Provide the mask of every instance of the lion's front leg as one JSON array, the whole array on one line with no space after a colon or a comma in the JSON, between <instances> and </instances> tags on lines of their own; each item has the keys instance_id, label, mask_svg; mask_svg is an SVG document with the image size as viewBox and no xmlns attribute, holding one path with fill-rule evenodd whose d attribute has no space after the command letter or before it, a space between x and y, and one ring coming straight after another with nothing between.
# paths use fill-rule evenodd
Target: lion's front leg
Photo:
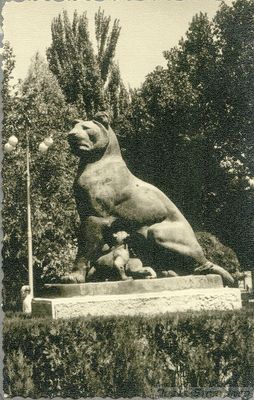
<instances>
[{"instance_id":1,"label":"lion's front leg","mask_svg":"<svg viewBox=\"0 0 254 400\"><path fill-rule=\"evenodd\" d=\"M105 229L110 227L112 223L112 218L104 218L98 217L90 216L83 219L80 224L78 240L78 250L75 262L71 273L66 275L61 280L66 283L80 283L85 282L90 266L91 261L94 260L99 253L103 242L104 233Z\"/></svg>"},{"instance_id":2,"label":"lion's front leg","mask_svg":"<svg viewBox=\"0 0 254 400\"><path fill-rule=\"evenodd\" d=\"M89 268L89 261L84 257L77 255L73 268L71 273L67 274L62 278L62 282L69 283L84 283L86 280L87 275Z\"/></svg>"}]
</instances>

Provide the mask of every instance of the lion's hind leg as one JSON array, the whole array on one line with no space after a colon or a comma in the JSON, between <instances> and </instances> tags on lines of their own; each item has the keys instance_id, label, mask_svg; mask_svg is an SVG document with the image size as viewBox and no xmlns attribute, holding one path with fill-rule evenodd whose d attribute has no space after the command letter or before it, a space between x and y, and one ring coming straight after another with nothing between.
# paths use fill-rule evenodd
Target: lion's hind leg
<instances>
[{"instance_id":1,"label":"lion's hind leg","mask_svg":"<svg viewBox=\"0 0 254 400\"><path fill-rule=\"evenodd\" d=\"M121 278L121 280L131 280L132 278L127 276L126 274L125 267L126 264L123 258L120 255L115 258L113 263L114 267L118 272Z\"/></svg>"},{"instance_id":2,"label":"lion's hind leg","mask_svg":"<svg viewBox=\"0 0 254 400\"><path fill-rule=\"evenodd\" d=\"M150 241L154 242L158 246L169 251L194 260L199 264L203 264L207 261L199 244L192 229L187 222L183 221L175 221L165 220L160 223L155 224L149 227L147 236Z\"/></svg>"},{"instance_id":3,"label":"lion's hind leg","mask_svg":"<svg viewBox=\"0 0 254 400\"><path fill-rule=\"evenodd\" d=\"M225 269L207 260L200 245L199 244L191 227L186 222L186 224L182 221L171 222L166 220L158 224L151 226L148 233L151 238L160 246L163 248L194 260L194 266L197 262L200 265L192 271L195 275L210 274L216 274L221 275L224 285L232 286L234 283L234 279Z\"/></svg>"}]
</instances>

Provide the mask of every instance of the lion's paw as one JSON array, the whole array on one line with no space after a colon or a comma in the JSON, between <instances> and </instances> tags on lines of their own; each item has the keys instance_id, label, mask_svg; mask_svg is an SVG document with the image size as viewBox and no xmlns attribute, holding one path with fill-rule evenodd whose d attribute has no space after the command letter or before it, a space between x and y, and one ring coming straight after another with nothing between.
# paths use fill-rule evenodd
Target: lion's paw
<instances>
[{"instance_id":1,"label":"lion's paw","mask_svg":"<svg viewBox=\"0 0 254 400\"><path fill-rule=\"evenodd\" d=\"M61 283L85 283L85 278L84 274L79 271L76 271L65 275L61 277Z\"/></svg>"},{"instance_id":2,"label":"lion's paw","mask_svg":"<svg viewBox=\"0 0 254 400\"><path fill-rule=\"evenodd\" d=\"M162 270L160 274L161 276L162 277L177 277L178 275L175 271L171 270L163 270L163 272Z\"/></svg>"},{"instance_id":3,"label":"lion's paw","mask_svg":"<svg viewBox=\"0 0 254 400\"><path fill-rule=\"evenodd\" d=\"M157 274L156 273L153 269L154 268L149 267L145 267L143 268L145 272L144 275L146 280L147 279L153 279L157 278Z\"/></svg>"},{"instance_id":4,"label":"lion's paw","mask_svg":"<svg viewBox=\"0 0 254 400\"><path fill-rule=\"evenodd\" d=\"M129 276L125 276L127 277L121 277L121 280L124 281L133 280L133 277Z\"/></svg>"},{"instance_id":5,"label":"lion's paw","mask_svg":"<svg viewBox=\"0 0 254 400\"><path fill-rule=\"evenodd\" d=\"M194 270L194 274L196 275L201 274L199 275L208 274L217 274L221 276L223 283L226 286L231 286L234 284L234 280L230 273L223 268L209 261L203 265L199 267Z\"/></svg>"}]
</instances>

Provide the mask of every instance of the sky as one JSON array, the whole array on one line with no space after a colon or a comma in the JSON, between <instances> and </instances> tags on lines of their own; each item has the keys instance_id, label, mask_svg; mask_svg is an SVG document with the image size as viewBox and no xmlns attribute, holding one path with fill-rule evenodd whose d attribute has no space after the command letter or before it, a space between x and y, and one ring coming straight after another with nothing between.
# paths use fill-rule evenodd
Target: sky
<instances>
[{"instance_id":1,"label":"sky","mask_svg":"<svg viewBox=\"0 0 254 400\"><path fill-rule=\"evenodd\" d=\"M79 14L86 11L89 19L89 24L92 42L94 39L94 15L100 6L105 11L106 15L110 15L112 20L119 19L122 28L117 48L116 59L119 63L121 74L125 84L133 88L139 86L144 80L146 75L152 71L158 65L166 66L166 62L162 54L164 50L168 50L177 44L181 38L186 32L193 16L201 11L207 13L209 18L213 18L220 4L218 0L70 0L56 1L38 0L34 1L26 0L19 3L15 1L5 2L2 13L4 19L3 22L4 40L8 40L13 48L16 59L16 66L13 74L15 79L25 78L32 57L38 50L41 55L45 55L45 49L51 45L51 23L53 18L66 9L71 18L76 8ZM228 4L232 4L232 0L224 0Z\"/></svg>"}]
</instances>

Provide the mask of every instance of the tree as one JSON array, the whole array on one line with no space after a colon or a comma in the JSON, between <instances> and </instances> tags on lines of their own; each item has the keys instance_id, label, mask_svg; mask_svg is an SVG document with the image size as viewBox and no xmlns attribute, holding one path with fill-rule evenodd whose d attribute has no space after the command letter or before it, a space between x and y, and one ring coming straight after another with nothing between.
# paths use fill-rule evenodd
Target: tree
<instances>
[{"instance_id":1,"label":"tree","mask_svg":"<svg viewBox=\"0 0 254 400\"><path fill-rule=\"evenodd\" d=\"M195 228L201 230L209 230L237 251L242 263L247 267L252 265L253 256L254 224L250 215L254 215L253 204L253 136L252 132L253 120L253 67L253 0L237 0L231 7L222 4L215 18L211 23L203 13L194 17L185 36L176 47L164 53L167 60L167 68L158 67L148 76L142 86L133 96L128 118L130 126L129 141L125 139L127 156L131 161L133 166L148 180L159 185L180 207Z\"/></svg>"},{"instance_id":2,"label":"tree","mask_svg":"<svg viewBox=\"0 0 254 400\"><path fill-rule=\"evenodd\" d=\"M112 29L110 32L110 24L111 20L110 16L106 17L103 11L99 9L95 16L95 31L97 43L97 56L96 58L99 65L100 72L103 83L105 83L110 74L110 69L112 64L114 64L114 60L115 52L121 29L119 25L119 20L114 20Z\"/></svg>"},{"instance_id":3,"label":"tree","mask_svg":"<svg viewBox=\"0 0 254 400\"><path fill-rule=\"evenodd\" d=\"M95 112L101 109L107 109L112 112L113 118L117 118L120 112L123 108L128 100L120 75L120 71L114 60L116 47L120 33L119 20L114 20L112 27L110 29L111 18L106 16L103 11L99 10L95 15L95 33L97 44L97 54L94 50L90 38L88 26L88 19L84 12L80 17L75 10L72 22L69 19L66 11L53 20L52 25L52 43L47 51L47 55L50 69L58 79L59 84L65 95L68 103L75 104L85 117L92 118ZM123 103L123 96L125 100Z\"/></svg>"},{"instance_id":4,"label":"tree","mask_svg":"<svg viewBox=\"0 0 254 400\"><path fill-rule=\"evenodd\" d=\"M2 93L5 107L7 103L7 98L10 97L10 87L11 89L10 83L12 76L13 69L15 68L15 58L12 47L11 46L9 42L8 41L4 43L3 50L3 88Z\"/></svg>"},{"instance_id":5,"label":"tree","mask_svg":"<svg viewBox=\"0 0 254 400\"><path fill-rule=\"evenodd\" d=\"M22 285L26 283L28 278L27 267L26 181L26 134L29 135L31 154L31 192L34 264L35 268L35 275L50 276L56 277L65 269L71 266L71 262L73 258L75 231L77 219L74 202L71 192L71 187L75 172L76 160L69 154L67 142L64 133L69 127L69 119L74 118L76 111L66 104L65 99L55 77L49 70L44 60L37 54L32 61L27 77L21 84L17 95L12 100L12 112L8 116L9 121L8 130L4 132L6 138L14 133L19 139L18 151L5 155L3 166L3 189L4 193L3 210L3 228L4 232L3 249L3 262L5 275L4 282L6 288L5 295L5 304L10 305L17 300L17 293ZM38 152L38 145L44 138L52 135L54 144L47 154L43 155Z\"/></svg>"},{"instance_id":6,"label":"tree","mask_svg":"<svg viewBox=\"0 0 254 400\"><path fill-rule=\"evenodd\" d=\"M205 76L204 67L206 67L207 74L211 74L211 61L215 56L215 50L211 43L213 35L210 23L205 15L201 14L193 19L187 34L187 40L182 39L177 48L165 53L168 64L167 68L157 67L155 71L148 75L140 90L135 96L130 117L133 127L133 132L130 136L130 140L135 142L130 150L130 154L135 154L139 151L139 155L135 156L136 162L135 168L142 168L143 177L158 185L173 199L188 217L192 224L198 229L203 229L202 221L203 201L205 189L206 154L208 150L205 144L205 132L207 132L207 120L204 116L207 109L201 106L206 104L203 88L205 86L200 84L201 78L205 83ZM142 167L138 167L138 161L142 158ZM133 151L133 147L140 150Z\"/></svg>"},{"instance_id":7,"label":"tree","mask_svg":"<svg viewBox=\"0 0 254 400\"><path fill-rule=\"evenodd\" d=\"M254 13L254 2L251 0L239 0L234 3L232 7L223 4L214 21L215 27L216 40L220 50L216 80L217 80L218 94L217 104L220 109L219 118L219 123L225 136L225 140L222 146L225 150L224 154L229 153L241 158L245 164L251 162L253 168L252 156L248 157L247 154L253 152L254 141L252 132L253 116L253 103L254 73L252 68L254 52L254 30L252 21ZM243 159L242 154L247 155L248 161Z\"/></svg>"},{"instance_id":8,"label":"tree","mask_svg":"<svg viewBox=\"0 0 254 400\"><path fill-rule=\"evenodd\" d=\"M254 164L253 160L254 142L253 134L254 112L253 94L254 84L253 60L254 54L254 29L253 25L254 11L254 0L236 0L230 8L227 4L222 5L214 20L217 43L220 49L216 81L218 89L217 107L220 111L218 115L219 124L223 137L217 145L217 151L220 155L220 163L226 175L228 184L226 191L220 190L220 198L223 205L220 215L221 227L229 227L223 230L224 235L239 253L242 262L248 267L253 267L254 249L254 197L252 180L254 175Z\"/></svg>"},{"instance_id":9,"label":"tree","mask_svg":"<svg viewBox=\"0 0 254 400\"><path fill-rule=\"evenodd\" d=\"M2 96L4 116L4 120L3 122L5 129L8 128L8 117L11 111L12 105L12 95L11 93L13 89L13 85L11 85L12 79L12 73L15 67L15 58L12 47L11 46L9 42L5 42L3 46L3 73L2 92Z\"/></svg>"}]
</instances>

